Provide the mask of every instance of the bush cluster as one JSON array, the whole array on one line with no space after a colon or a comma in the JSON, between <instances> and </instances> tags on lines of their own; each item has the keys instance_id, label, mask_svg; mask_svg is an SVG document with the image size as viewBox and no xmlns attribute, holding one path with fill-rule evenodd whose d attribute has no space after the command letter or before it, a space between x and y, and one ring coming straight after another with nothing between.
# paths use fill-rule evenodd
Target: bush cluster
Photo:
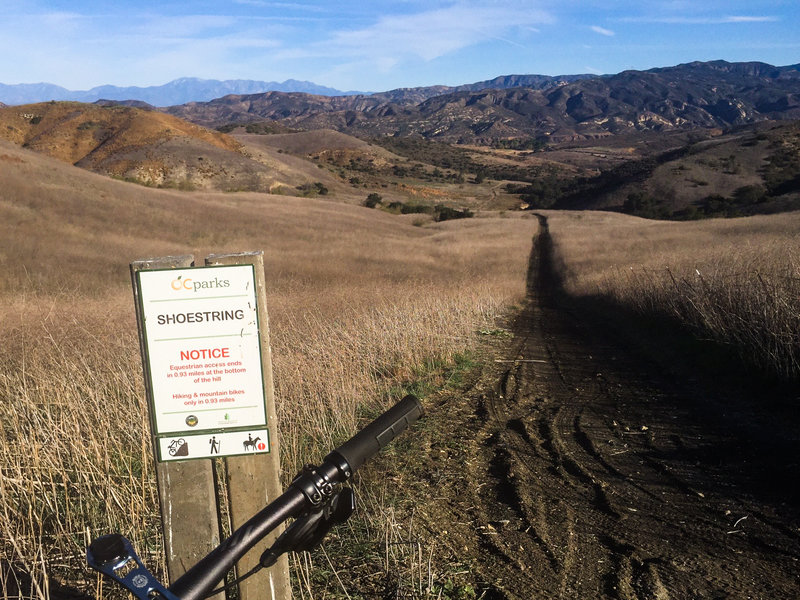
<instances>
[{"instance_id":1,"label":"bush cluster","mask_svg":"<svg viewBox=\"0 0 800 600\"><path fill-rule=\"evenodd\" d=\"M440 204L433 205L422 203L406 203L394 201L384 205L382 197L376 193L370 193L364 202L364 206L370 208L380 208L398 214L427 214L432 216L436 222L465 218L470 218L475 215L471 210L464 208L455 208Z\"/></svg>"},{"instance_id":2,"label":"bush cluster","mask_svg":"<svg viewBox=\"0 0 800 600\"><path fill-rule=\"evenodd\" d=\"M302 184L296 188L303 196L307 197L311 197L319 195L327 195L329 191L327 187L321 182L316 182L312 183L306 183Z\"/></svg>"}]
</instances>

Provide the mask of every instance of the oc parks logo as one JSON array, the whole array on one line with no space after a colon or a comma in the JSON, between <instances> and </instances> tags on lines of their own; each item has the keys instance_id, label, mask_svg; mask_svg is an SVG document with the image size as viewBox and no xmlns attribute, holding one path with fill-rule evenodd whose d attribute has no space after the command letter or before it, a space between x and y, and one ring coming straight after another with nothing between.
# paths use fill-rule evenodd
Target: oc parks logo
<instances>
[{"instance_id":1,"label":"oc parks logo","mask_svg":"<svg viewBox=\"0 0 800 600\"><path fill-rule=\"evenodd\" d=\"M172 280L171 284L171 288L176 291L185 290L193 290L193 279L189 278L183 279L182 276L178 276L176 279Z\"/></svg>"},{"instance_id":2,"label":"oc parks logo","mask_svg":"<svg viewBox=\"0 0 800 600\"><path fill-rule=\"evenodd\" d=\"M230 287L230 280L216 277L212 279L202 280L189 277L184 278L181 274L170 282L170 286L173 291L180 292L186 291L195 292L208 289L217 289Z\"/></svg>"}]
</instances>

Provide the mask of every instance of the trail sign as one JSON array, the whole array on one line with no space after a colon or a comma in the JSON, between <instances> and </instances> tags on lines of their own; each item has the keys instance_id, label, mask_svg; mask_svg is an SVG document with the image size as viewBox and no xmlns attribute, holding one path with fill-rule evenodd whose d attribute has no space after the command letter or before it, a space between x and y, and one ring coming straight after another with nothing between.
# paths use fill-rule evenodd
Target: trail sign
<instances>
[{"instance_id":1,"label":"trail sign","mask_svg":"<svg viewBox=\"0 0 800 600\"><path fill-rule=\"evenodd\" d=\"M147 376L149 380L152 428L160 461L269 452L269 436L266 430L267 420L254 270L252 265L225 265L176 269L138 270L137 274ZM259 443L247 443L258 437Z\"/></svg>"},{"instance_id":2,"label":"trail sign","mask_svg":"<svg viewBox=\"0 0 800 600\"><path fill-rule=\"evenodd\" d=\"M220 523L225 513L235 530L281 493L279 447L262 251L207 255L204 267L195 266L193 255L159 257L131 262L131 273L154 447L166 560L171 582L220 543ZM275 565L238 584L239 600L291 600L288 560L284 554ZM240 573L248 572L258 561L258 555L284 531L279 526L236 565ZM224 487L228 498L216 493ZM220 486L223 472L227 481ZM225 599L220 593L213 600Z\"/></svg>"}]
</instances>

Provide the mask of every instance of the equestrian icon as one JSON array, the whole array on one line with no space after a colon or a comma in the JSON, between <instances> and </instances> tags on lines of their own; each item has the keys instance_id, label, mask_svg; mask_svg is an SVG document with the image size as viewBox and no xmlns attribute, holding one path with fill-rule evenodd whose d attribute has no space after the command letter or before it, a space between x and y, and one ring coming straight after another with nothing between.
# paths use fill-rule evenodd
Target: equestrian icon
<instances>
[{"instance_id":1,"label":"equestrian icon","mask_svg":"<svg viewBox=\"0 0 800 600\"><path fill-rule=\"evenodd\" d=\"M252 434L248 432L248 439L243 441L243 447L245 451L251 450L254 451L258 448L258 442L261 438L260 437L252 438Z\"/></svg>"}]
</instances>

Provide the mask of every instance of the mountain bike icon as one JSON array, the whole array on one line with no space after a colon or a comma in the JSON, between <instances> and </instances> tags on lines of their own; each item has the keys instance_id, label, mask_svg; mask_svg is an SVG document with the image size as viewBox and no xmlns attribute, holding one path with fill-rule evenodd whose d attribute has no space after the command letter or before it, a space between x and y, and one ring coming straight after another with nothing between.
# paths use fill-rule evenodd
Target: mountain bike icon
<instances>
[{"instance_id":1,"label":"mountain bike icon","mask_svg":"<svg viewBox=\"0 0 800 600\"><path fill-rule=\"evenodd\" d=\"M171 456L188 456L188 443L182 438L171 441L168 446L168 451Z\"/></svg>"}]
</instances>

